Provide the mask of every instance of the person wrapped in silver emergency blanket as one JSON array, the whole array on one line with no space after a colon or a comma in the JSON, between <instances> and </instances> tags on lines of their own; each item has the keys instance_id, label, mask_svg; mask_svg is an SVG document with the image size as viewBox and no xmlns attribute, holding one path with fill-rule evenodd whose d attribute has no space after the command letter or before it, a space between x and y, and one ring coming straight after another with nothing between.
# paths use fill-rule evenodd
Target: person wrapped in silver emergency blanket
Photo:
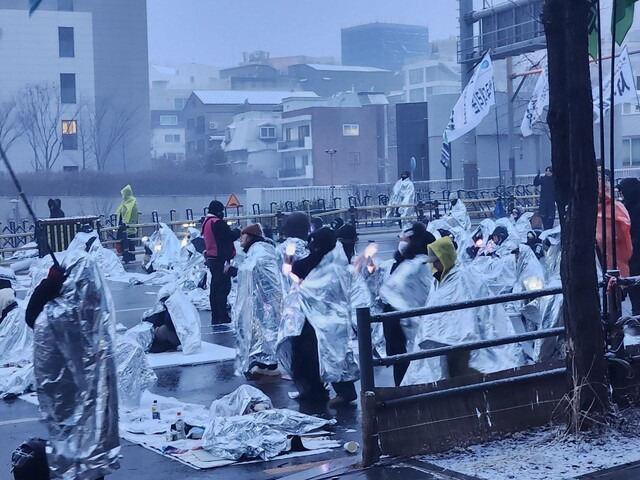
<instances>
[{"instance_id":1,"label":"person wrapped in silver emergency blanket","mask_svg":"<svg viewBox=\"0 0 640 480\"><path fill-rule=\"evenodd\" d=\"M315 400L328 398L324 382L330 382L336 392L333 404L347 403L357 399L354 383L359 377L359 370L352 347L349 341L351 328L348 263L342 245L337 244L336 233L326 226L315 231L310 237L308 256L293 263L291 274L297 283L284 301L284 309L278 339L278 357L281 365L291 376L300 394L299 400Z\"/></svg>"},{"instance_id":2,"label":"person wrapped in silver emergency blanket","mask_svg":"<svg viewBox=\"0 0 640 480\"><path fill-rule=\"evenodd\" d=\"M253 224L241 231L240 246L247 255L238 267L229 267L228 274L237 277L237 293L232 310L232 317L236 330L236 374L274 376L279 375L277 356L278 331L281 313L283 291L281 275L278 265L275 247L266 241L261 224Z\"/></svg>"},{"instance_id":3,"label":"person wrapped in silver emergency blanket","mask_svg":"<svg viewBox=\"0 0 640 480\"><path fill-rule=\"evenodd\" d=\"M428 315L420 318L420 326L415 342L414 351L461 343L499 338L514 334L514 329L504 309L499 305L494 305ZM418 360L411 363L402 383L406 385L434 382L441 379L478 373L489 373L512 368L523 365L524 359L520 346L515 344L465 352L460 352L441 357ZM450 304L490 296L488 288L480 278L469 270L456 264L456 252L450 237L444 237L429 245L428 261L433 262L434 274L434 284L427 301L427 307Z\"/></svg>"},{"instance_id":4,"label":"person wrapped in silver emergency blanket","mask_svg":"<svg viewBox=\"0 0 640 480\"><path fill-rule=\"evenodd\" d=\"M47 455L51 478L69 480L95 480L119 468L118 457L120 450L118 424L118 400L115 358L115 315L111 295L96 263L86 252L69 252L65 259L65 270L58 266L52 267L47 278L35 289L27 309L26 321L34 330L35 347L34 366L39 404L49 431L49 447Z\"/></svg>"},{"instance_id":5,"label":"person wrapped in silver emergency blanket","mask_svg":"<svg viewBox=\"0 0 640 480\"><path fill-rule=\"evenodd\" d=\"M431 288L432 280L427 258L427 246L435 240L434 236L426 230L424 224L417 222L410 227L404 230L394 257L394 262L380 288L379 296L383 303L383 311L388 312L412 309L422 307L426 304ZM418 326L415 318L403 319L398 322L383 322L383 328L387 355L404 354L413 349L413 344ZM393 365L395 385L400 385L407 369L408 363Z\"/></svg>"},{"instance_id":6,"label":"person wrapped in silver emergency blanket","mask_svg":"<svg viewBox=\"0 0 640 480\"><path fill-rule=\"evenodd\" d=\"M81 230L77 233L67 248L67 251L83 251L89 253L94 258L98 265L103 276L108 277L123 275L125 274L125 270L120 260L115 251L103 247L100 241L98 233L88 224L82 226Z\"/></svg>"},{"instance_id":7,"label":"person wrapped in silver emergency blanket","mask_svg":"<svg viewBox=\"0 0 640 480\"><path fill-rule=\"evenodd\" d=\"M415 209L413 205L415 202L415 187L410 177L410 172L406 171L401 174L400 178L394 185L389 201L389 205L408 205L401 207L393 207L387 209L387 218L396 217L408 217L415 214Z\"/></svg>"},{"instance_id":8,"label":"person wrapped in silver emergency blanket","mask_svg":"<svg viewBox=\"0 0 640 480\"><path fill-rule=\"evenodd\" d=\"M308 216L300 212L294 212L287 217L283 227L285 238L283 242L277 245L276 252L279 272L281 272L283 289L283 295L287 295L293 285L293 281L290 276L292 263L305 257L309 254L307 246L307 239L309 235L310 223Z\"/></svg>"},{"instance_id":9,"label":"person wrapped in silver emergency blanket","mask_svg":"<svg viewBox=\"0 0 640 480\"><path fill-rule=\"evenodd\" d=\"M453 228L460 228L468 232L471 228L471 220L465 204L459 197L457 192L451 192L449 196L449 200L451 206L449 212L442 218Z\"/></svg>"},{"instance_id":10,"label":"person wrapped in silver emergency blanket","mask_svg":"<svg viewBox=\"0 0 640 480\"><path fill-rule=\"evenodd\" d=\"M147 239L143 237L143 244L146 252L145 259L142 266L149 274L158 271L169 271L173 270L174 266L180 262L181 258L181 245L180 241L172 230L165 223L160 223L157 230ZM149 257L148 261L145 260L148 255Z\"/></svg>"}]
</instances>

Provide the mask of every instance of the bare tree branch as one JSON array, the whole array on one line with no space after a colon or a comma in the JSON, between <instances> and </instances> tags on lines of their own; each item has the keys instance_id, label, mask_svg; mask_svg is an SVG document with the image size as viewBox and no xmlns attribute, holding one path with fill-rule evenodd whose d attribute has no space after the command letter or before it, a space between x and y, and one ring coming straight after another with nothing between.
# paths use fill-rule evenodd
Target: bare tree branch
<instances>
[{"instance_id":1,"label":"bare tree branch","mask_svg":"<svg viewBox=\"0 0 640 480\"><path fill-rule=\"evenodd\" d=\"M16 107L16 103L14 99L11 99L4 102L0 103L0 143L3 147L5 151L8 151L12 144L22 135L24 131L18 117L18 112Z\"/></svg>"}]
</instances>

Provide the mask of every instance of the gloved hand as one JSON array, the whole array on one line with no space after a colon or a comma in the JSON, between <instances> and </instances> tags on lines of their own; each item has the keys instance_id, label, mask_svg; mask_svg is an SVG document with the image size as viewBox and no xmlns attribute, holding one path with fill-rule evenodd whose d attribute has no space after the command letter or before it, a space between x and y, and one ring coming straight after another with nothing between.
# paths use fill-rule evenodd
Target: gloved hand
<instances>
[{"instance_id":1,"label":"gloved hand","mask_svg":"<svg viewBox=\"0 0 640 480\"><path fill-rule=\"evenodd\" d=\"M48 275L35 289L30 299L26 310L25 319L28 325L33 328L36 320L48 302L58 297L65 280L65 270L59 265L55 265L49 269Z\"/></svg>"}]
</instances>

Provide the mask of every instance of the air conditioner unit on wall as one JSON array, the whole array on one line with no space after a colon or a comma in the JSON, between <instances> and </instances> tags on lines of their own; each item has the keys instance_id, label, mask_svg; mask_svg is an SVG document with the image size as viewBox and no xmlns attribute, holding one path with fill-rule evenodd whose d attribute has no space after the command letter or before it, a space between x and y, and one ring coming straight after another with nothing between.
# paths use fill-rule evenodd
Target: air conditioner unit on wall
<instances>
[{"instance_id":1,"label":"air conditioner unit on wall","mask_svg":"<svg viewBox=\"0 0 640 480\"><path fill-rule=\"evenodd\" d=\"M217 122L209 122L209 129L212 130L217 130Z\"/></svg>"}]
</instances>

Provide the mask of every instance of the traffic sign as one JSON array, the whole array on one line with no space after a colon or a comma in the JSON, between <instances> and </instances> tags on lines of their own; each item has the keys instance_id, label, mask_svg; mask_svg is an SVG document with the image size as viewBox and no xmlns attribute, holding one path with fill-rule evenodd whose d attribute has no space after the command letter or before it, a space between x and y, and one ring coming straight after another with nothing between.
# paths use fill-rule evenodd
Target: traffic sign
<instances>
[{"instance_id":1,"label":"traffic sign","mask_svg":"<svg viewBox=\"0 0 640 480\"><path fill-rule=\"evenodd\" d=\"M226 204L226 208L236 208L242 206L237 196L233 193L232 193L229 198Z\"/></svg>"}]
</instances>

